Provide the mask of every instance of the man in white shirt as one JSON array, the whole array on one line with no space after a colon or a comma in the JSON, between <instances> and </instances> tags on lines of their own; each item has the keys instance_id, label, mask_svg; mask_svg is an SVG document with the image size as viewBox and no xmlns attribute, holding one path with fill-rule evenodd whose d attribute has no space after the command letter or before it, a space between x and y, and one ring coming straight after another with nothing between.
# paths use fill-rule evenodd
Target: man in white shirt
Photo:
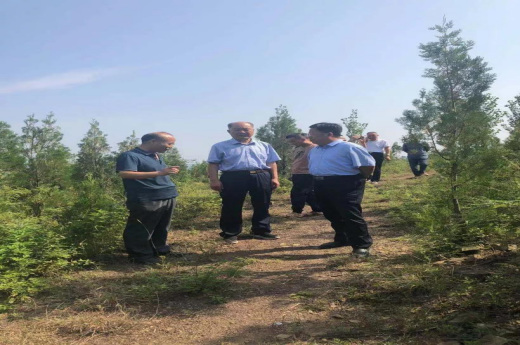
<instances>
[{"instance_id":1,"label":"man in white shirt","mask_svg":"<svg viewBox=\"0 0 520 345\"><path fill-rule=\"evenodd\" d=\"M376 164L375 169L373 173L369 178L370 182L376 184L380 181L381 173L381 168L384 160L391 160L391 148L387 141L379 138L378 132L368 132L365 140L360 140L359 143L365 147L375 160Z\"/></svg>"}]
</instances>

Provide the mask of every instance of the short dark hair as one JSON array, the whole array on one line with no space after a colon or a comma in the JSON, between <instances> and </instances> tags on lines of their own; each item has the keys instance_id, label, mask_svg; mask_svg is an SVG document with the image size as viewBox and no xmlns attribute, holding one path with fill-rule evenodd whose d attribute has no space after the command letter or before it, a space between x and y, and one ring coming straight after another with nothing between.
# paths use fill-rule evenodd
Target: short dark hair
<instances>
[{"instance_id":1,"label":"short dark hair","mask_svg":"<svg viewBox=\"0 0 520 345\"><path fill-rule=\"evenodd\" d=\"M308 135L304 133L293 133L286 135L286 137L284 138L288 139L293 138L304 139L308 137Z\"/></svg>"},{"instance_id":2,"label":"short dark hair","mask_svg":"<svg viewBox=\"0 0 520 345\"><path fill-rule=\"evenodd\" d=\"M341 136L342 128L342 126L338 124L334 123L320 122L322 123L317 123L310 126L310 128L315 129L323 133L327 133L331 132L335 138Z\"/></svg>"},{"instance_id":3,"label":"short dark hair","mask_svg":"<svg viewBox=\"0 0 520 345\"><path fill-rule=\"evenodd\" d=\"M253 128L254 128L254 124L250 122L242 121L235 121L237 122L228 123L227 127L229 128L227 129L231 129L233 125L234 124L239 122L243 122L248 124Z\"/></svg>"},{"instance_id":4,"label":"short dark hair","mask_svg":"<svg viewBox=\"0 0 520 345\"><path fill-rule=\"evenodd\" d=\"M149 133L142 136L141 139L142 143L144 143L152 140L163 141L165 140L164 136L169 136L173 137L173 135L169 133L165 132L155 132L153 133Z\"/></svg>"}]
</instances>

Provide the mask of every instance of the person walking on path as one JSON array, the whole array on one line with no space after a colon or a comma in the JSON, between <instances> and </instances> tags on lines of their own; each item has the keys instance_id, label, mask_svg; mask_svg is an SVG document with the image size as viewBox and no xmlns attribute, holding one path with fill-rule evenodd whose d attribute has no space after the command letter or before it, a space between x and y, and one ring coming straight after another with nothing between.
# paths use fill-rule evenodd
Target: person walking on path
<instances>
[{"instance_id":1,"label":"person walking on path","mask_svg":"<svg viewBox=\"0 0 520 345\"><path fill-rule=\"evenodd\" d=\"M367 224L363 218L361 205L365 187L366 179L374 170L375 160L364 147L339 139L342 129L341 125L333 123L318 123L310 126L309 135L310 140L319 146L312 149L309 154L309 172L314 178L314 185L316 197L325 217L331 222L331 226L335 231L334 241L322 244L318 248L323 249L352 246L354 256L369 256L369 248L372 244L372 239L368 231Z\"/></svg>"},{"instance_id":2,"label":"person walking on path","mask_svg":"<svg viewBox=\"0 0 520 345\"><path fill-rule=\"evenodd\" d=\"M235 122L228 124L228 131L232 139L214 144L211 148L208 159L208 173L210 181L210 188L219 192L222 199L222 205L220 221L221 236L229 244L238 244L238 236L242 231L242 208L247 193L249 192L253 208L252 226L251 231L255 239L272 240L278 239L280 237L271 233L269 209L272 191L279 186L277 162L281 159L270 144L252 139L254 132L254 125L249 122ZM222 173L219 180L218 176L219 169Z\"/></svg>"},{"instance_id":3,"label":"person walking on path","mask_svg":"<svg viewBox=\"0 0 520 345\"><path fill-rule=\"evenodd\" d=\"M314 193L314 185L312 175L309 174L308 161L308 155L310 150L316 146L308 138L306 134L300 133L294 133L286 136L287 141L296 147L293 152L293 159L291 169L291 178L293 186L292 187L290 196L293 215L298 217L316 215L321 214L321 210L316 200ZM304 213L303 210L306 203L311 207L312 212L308 213Z\"/></svg>"},{"instance_id":4,"label":"person walking on path","mask_svg":"<svg viewBox=\"0 0 520 345\"><path fill-rule=\"evenodd\" d=\"M167 166L162 160L158 153L164 153L175 145L175 138L171 134L164 132L148 133L141 138L142 142L140 146L119 155L116 165L116 170L123 181L127 199L126 204L129 211L129 215L123 235L124 243L130 260L135 263L144 264L154 264L160 261L158 256L170 253L170 246L166 244L168 230L178 194L175 184L171 180L169 175L176 174L180 171L178 166Z\"/></svg>"},{"instance_id":5,"label":"person walking on path","mask_svg":"<svg viewBox=\"0 0 520 345\"><path fill-rule=\"evenodd\" d=\"M376 184L380 181L382 165L384 160L391 160L391 148L387 141L379 138L378 133L374 132L368 132L365 140L359 140L359 143L364 146L375 160L376 164L373 174L368 178L370 182Z\"/></svg>"},{"instance_id":6,"label":"person walking on path","mask_svg":"<svg viewBox=\"0 0 520 345\"><path fill-rule=\"evenodd\" d=\"M410 136L403 145L402 150L407 153L407 157L411 170L415 177L419 177L423 175L428 175L425 171L428 165L428 153L430 146L425 142L421 142L417 136Z\"/></svg>"}]
</instances>

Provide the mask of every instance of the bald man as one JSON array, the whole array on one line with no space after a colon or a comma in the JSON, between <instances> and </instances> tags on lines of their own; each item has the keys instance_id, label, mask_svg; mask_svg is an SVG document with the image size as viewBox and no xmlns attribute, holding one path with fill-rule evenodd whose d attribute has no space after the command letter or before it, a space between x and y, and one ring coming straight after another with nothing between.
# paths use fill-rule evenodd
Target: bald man
<instances>
[{"instance_id":1,"label":"bald man","mask_svg":"<svg viewBox=\"0 0 520 345\"><path fill-rule=\"evenodd\" d=\"M249 193L253 208L252 226L251 230L254 238L264 240L275 240L279 237L271 233L269 208L272 190L279 186L277 167L277 161L281 159L270 144L252 139L254 134L254 125L249 122L236 122L228 124L228 131L232 139L214 144L211 149L208 159L208 173L210 180L210 188L220 193L222 200L222 206L220 222L221 236L228 244L238 244L238 236L242 230L242 210L245 197ZM222 173L220 180L218 176L219 169Z\"/></svg>"},{"instance_id":2,"label":"bald man","mask_svg":"<svg viewBox=\"0 0 520 345\"><path fill-rule=\"evenodd\" d=\"M179 166L166 166L159 155L172 148L175 143L175 138L170 133L162 132L145 134L141 139L143 143L134 149L123 153L117 158L116 170L123 181L127 199L126 203L129 213L127 224L123 234L124 243L131 262L139 264L154 264L160 261L158 256L169 254L170 248L166 242L172 215L178 193L175 185L168 176L179 172Z\"/></svg>"}]
</instances>

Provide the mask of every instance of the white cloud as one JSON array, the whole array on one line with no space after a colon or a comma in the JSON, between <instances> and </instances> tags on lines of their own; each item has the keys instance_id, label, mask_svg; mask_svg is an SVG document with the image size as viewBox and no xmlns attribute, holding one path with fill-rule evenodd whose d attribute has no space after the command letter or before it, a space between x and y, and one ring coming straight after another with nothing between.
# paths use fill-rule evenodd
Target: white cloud
<instances>
[{"instance_id":1,"label":"white cloud","mask_svg":"<svg viewBox=\"0 0 520 345\"><path fill-rule=\"evenodd\" d=\"M35 79L24 81L16 82L4 85L0 85L0 94L6 94L40 90L56 89L69 87L77 85L86 84L94 82L108 76L122 72L120 69L113 68L111 69L85 70L67 72L65 73L51 75Z\"/></svg>"}]
</instances>

